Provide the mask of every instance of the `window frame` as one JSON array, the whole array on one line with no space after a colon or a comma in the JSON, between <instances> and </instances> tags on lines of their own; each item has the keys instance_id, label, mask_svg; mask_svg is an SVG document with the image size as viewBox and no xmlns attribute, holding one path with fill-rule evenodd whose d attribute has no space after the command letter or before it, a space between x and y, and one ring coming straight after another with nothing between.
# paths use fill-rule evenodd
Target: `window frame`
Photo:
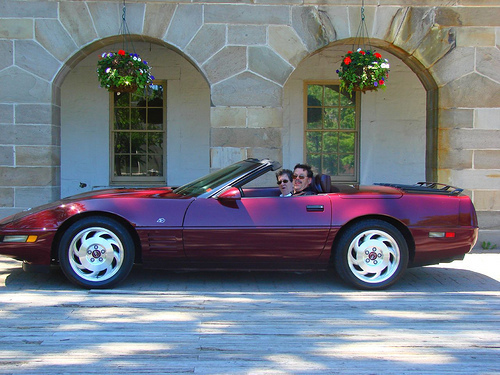
<instances>
[{"instance_id":1,"label":"window frame","mask_svg":"<svg viewBox=\"0 0 500 375\"><path fill-rule=\"evenodd\" d=\"M347 183L359 183L360 177L360 155L361 151L360 149L361 127L361 92L354 92L355 98L355 130L356 134L354 146L355 164L355 171L354 176L330 175L332 182ZM303 83L303 160L306 161L308 152L307 145L307 130L308 88L309 85L333 86L340 86L340 80L305 80ZM343 132L339 128L338 133ZM316 171L316 173L320 173L323 171Z\"/></svg>"},{"instance_id":2,"label":"window frame","mask_svg":"<svg viewBox=\"0 0 500 375\"><path fill-rule=\"evenodd\" d=\"M163 130L163 152L162 156L163 160L163 176L114 176L115 166L114 162L115 158L114 122L115 118L114 92L110 92L109 97L109 134L110 152L109 161L110 159L109 170L110 175L109 177L110 185L117 186L154 186L166 184L167 168L166 151L167 143L167 80L154 80L152 84L163 86ZM137 130L138 133L148 133L148 130Z\"/></svg>"}]
</instances>

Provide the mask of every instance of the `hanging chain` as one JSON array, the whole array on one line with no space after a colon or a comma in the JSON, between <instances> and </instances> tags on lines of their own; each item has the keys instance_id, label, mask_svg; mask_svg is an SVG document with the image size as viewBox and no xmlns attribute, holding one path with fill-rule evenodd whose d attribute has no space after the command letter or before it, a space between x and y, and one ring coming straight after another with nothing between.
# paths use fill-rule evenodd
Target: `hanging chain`
<instances>
[{"instance_id":1,"label":"hanging chain","mask_svg":"<svg viewBox=\"0 0 500 375\"><path fill-rule=\"evenodd\" d=\"M126 17L126 5L125 0L123 0L122 17L119 33L122 37L122 46L123 50L127 51L131 51L129 49L129 42L133 53L135 53L135 50L130 36L130 32L127 24Z\"/></svg>"},{"instance_id":2,"label":"hanging chain","mask_svg":"<svg viewBox=\"0 0 500 375\"><path fill-rule=\"evenodd\" d=\"M369 49L370 45L370 40L365 20L365 15L364 0L362 0L361 13L361 20L355 37L353 43L353 51L355 51L359 48L365 50Z\"/></svg>"}]
</instances>

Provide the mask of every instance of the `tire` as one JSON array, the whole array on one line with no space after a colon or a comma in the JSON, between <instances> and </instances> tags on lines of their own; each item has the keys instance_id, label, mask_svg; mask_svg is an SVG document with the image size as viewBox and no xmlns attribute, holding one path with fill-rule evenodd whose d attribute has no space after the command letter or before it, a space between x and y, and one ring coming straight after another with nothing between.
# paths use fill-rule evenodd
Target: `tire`
<instances>
[{"instance_id":1,"label":"tire","mask_svg":"<svg viewBox=\"0 0 500 375\"><path fill-rule=\"evenodd\" d=\"M134 242L129 232L119 223L112 219L104 217L87 217L76 222L67 229L61 239L59 247L59 260L62 271L71 282L88 289L102 289L114 286L125 279L130 272L134 264L135 252Z\"/></svg>"},{"instance_id":2,"label":"tire","mask_svg":"<svg viewBox=\"0 0 500 375\"><path fill-rule=\"evenodd\" d=\"M372 219L359 222L348 228L342 235L334 251L335 268L340 277L347 283L359 289L370 290L377 290L384 289L395 283L405 272L408 262L408 246L402 234L393 225L381 220Z\"/></svg>"}]
</instances>

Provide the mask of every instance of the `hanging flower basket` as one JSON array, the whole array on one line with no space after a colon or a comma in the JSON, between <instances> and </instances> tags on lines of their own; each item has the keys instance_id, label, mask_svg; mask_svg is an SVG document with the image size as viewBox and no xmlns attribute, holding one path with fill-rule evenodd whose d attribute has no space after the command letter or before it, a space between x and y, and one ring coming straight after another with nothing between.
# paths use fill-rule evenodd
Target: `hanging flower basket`
<instances>
[{"instance_id":1,"label":"hanging flower basket","mask_svg":"<svg viewBox=\"0 0 500 375\"><path fill-rule=\"evenodd\" d=\"M363 50L360 48L354 52L350 51L345 55L340 68L337 72L341 80L340 88L350 94L354 91L366 92L371 90L376 91L380 88L385 90L390 66L388 60L382 58L381 54L375 52L371 50Z\"/></svg>"},{"instance_id":2,"label":"hanging flower basket","mask_svg":"<svg viewBox=\"0 0 500 375\"><path fill-rule=\"evenodd\" d=\"M150 66L136 54L128 53L123 50L116 52L103 53L97 65L97 73L101 88L105 88L109 91L120 92L134 92L138 89L143 88L151 83L154 78L150 72Z\"/></svg>"}]
</instances>

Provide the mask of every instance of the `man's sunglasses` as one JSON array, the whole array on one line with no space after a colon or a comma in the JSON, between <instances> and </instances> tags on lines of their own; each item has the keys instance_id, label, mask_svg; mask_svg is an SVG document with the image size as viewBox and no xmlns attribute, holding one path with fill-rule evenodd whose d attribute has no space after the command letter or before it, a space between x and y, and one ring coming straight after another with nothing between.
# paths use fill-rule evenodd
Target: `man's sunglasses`
<instances>
[{"instance_id":1,"label":"man's sunglasses","mask_svg":"<svg viewBox=\"0 0 500 375\"><path fill-rule=\"evenodd\" d=\"M280 181L277 181L277 185L279 185L283 183L285 183L285 184L291 181L288 181L290 180L284 179Z\"/></svg>"},{"instance_id":2,"label":"man's sunglasses","mask_svg":"<svg viewBox=\"0 0 500 375\"><path fill-rule=\"evenodd\" d=\"M306 177L307 176L299 175L294 174L293 176L292 176L294 180L297 179L304 180Z\"/></svg>"}]
</instances>

